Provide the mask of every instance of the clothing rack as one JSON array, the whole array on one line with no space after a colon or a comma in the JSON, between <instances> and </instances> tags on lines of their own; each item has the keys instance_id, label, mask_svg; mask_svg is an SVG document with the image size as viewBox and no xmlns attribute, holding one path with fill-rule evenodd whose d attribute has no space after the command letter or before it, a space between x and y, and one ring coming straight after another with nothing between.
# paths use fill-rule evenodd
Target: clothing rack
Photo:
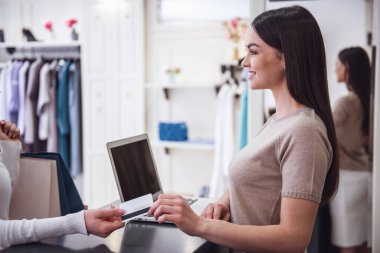
<instances>
[{"instance_id":1,"label":"clothing rack","mask_svg":"<svg viewBox=\"0 0 380 253\"><path fill-rule=\"evenodd\" d=\"M18 125L26 143L25 149L30 152L59 152L69 169L72 176L76 176L82 169L82 146L81 133L82 129L81 86L81 65L80 61L81 55L79 43L61 43L27 42L29 43L10 44L0 43L0 49L7 52L0 75L0 89L4 95L0 100L3 104L0 113L1 117Z\"/></svg>"},{"instance_id":2,"label":"clothing rack","mask_svg":"<svg viewBox=\"0 0 380 253\"><path fill-rule=\"evenodd\" d=\"M238 86L240 85L240 80L241 78L239 76L243 68L239 65L230 65L222 64L220 68L221 73L222 75L222 79L221 83L215 86L215 89L216 95L219 93L221 86L225 84L232 85L234 84ZM236 94L236 98L239 98L239 94Z\"/></svg>"},{"instance_id":3,"label":"clothing rack","mask_svg":"<svg viewBox=\"0 0 380 253\"><path fill-rule=\"evenodd\" d=\"M80 59L80 44L68 45L52 45L40 43L41 44L28 46L27 44L18 46L17 45L13 46L9 46L5 47L6 51L12 59L16 59L35 58L41 57L45 59L58 59L56 58L74 59L72 60Z\"/></svg>"},{"instance_id":4,"label":"clothing rack","mask_svg":"<svg viewBox=\"0 0 380 253\"><path fill-rule=\"evenodd\" d=\"M223 65L225 64L221 65L221 73L224 74L227 72L230 72L230 76L226 81L226 83L231 84L231 82L233 82L237 85L239 85L239 82L238 73L240 73L242 69L242 67L237 65Z\"/></svg>"}]
</instances>

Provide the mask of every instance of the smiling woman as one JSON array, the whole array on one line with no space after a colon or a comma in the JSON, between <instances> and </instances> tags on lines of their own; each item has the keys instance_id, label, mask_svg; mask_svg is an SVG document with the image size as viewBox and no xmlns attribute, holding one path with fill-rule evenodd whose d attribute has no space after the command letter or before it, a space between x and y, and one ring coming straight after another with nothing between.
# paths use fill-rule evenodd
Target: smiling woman
<instances>
[{"instance_id":1,"label":"smiling woman","mask_svg":"<svg viewBox=\"0 0 380 253\"><path fill-rule=\"evenodd\" d=\"M247 54L242 63L249 71L250 88L255 89L271 89L276 102L276 113L268 120L259 133L232 161L229 168L230 178L230 189L215 203L208 206L204 211L202 217L196 216L181 197L176 195L161 195L149 211L159 222L170 221L175 223L180 229L189 234L202 237L210 241L239 250L253 252L304 252L310 239L317 211L320 205L326 203L334 193L337 187L338 167L337 147L327 85L325 54L323 40L318 24L310 12L303 7L295 6L264 12L253 21L247 40Z\"/></svg>"},{"instance_id":2,"label":"smiling woman","mask_svg":"<svg viewBox=\"0 0 380 253\"><path fill-rule=\"evenodd\" d=\"M247 45L247 54L243 63L249 69L248 71L249 73L248 78L251 82L251 89L269 89L276 88L273 86L278 86L286 81L285 76L285 64L283 54L276 49L271 47L264 42L253 29L250 33L249 41L256 41Z\"/></svg>"}]
</instances>

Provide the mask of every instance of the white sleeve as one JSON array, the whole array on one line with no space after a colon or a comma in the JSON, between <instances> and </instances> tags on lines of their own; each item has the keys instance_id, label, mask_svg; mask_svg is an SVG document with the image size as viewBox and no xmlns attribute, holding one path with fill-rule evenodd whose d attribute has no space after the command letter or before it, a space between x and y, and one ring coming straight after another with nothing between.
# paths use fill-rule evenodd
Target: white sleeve
<instances>
[{"instance_id":1,"label":"white sleeve","mask_svg":"<svg viewBox=\"0 0 380 253\"><path fill-rule=\"evenodd\" d=\"M0 140L0 161L8 171L10 176L12 187L12 189L14 185L18 178L19 174L19 166L21 147L21 143L17 141L5 140Z\"/></svg>"},{"instance_id":2,"label":"white sleeve","mask_svg":"<svg viewBox=\"0 0 380 253\"><path fill-rule=\"evenodd\" d=\"M0 220L0 250L1 250L12 245L26 243L63 235L77 233L87 234L84 218L84 210L76 213L60 217L43 219L21 220Z\"/></svg>"}]
</instances>

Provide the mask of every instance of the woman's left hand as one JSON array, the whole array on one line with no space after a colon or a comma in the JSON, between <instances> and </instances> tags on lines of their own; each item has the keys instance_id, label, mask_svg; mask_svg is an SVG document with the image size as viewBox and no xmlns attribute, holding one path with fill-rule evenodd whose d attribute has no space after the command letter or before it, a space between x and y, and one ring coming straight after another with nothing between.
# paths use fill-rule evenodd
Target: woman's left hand
<instances>
[{"instance_id":1,"label":"woman's left hand","mask_svg":"<svg viewBox=\"0 0 380 253\"><path fill-rule=\"evenodd\" d=\"M160 223L167 221L175 223L182 231L192 236L200 235L200 229L204 219L193 212L193 211L183 198L183 197L179 195L165 194L161 194L151 207L148 212L149 215L153 214L154 218Z\"/></svg>"}]
</instances>

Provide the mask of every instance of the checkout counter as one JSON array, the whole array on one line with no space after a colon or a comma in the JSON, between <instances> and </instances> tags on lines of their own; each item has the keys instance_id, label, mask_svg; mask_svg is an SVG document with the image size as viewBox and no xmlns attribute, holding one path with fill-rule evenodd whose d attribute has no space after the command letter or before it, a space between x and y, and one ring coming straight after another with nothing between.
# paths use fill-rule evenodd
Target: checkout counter
<instances>
[{"instance_id":1,"label":"checkout counter","mask_svg":"<svg viewBox=\"0 0 380 253\"><path fill-rule=\"evenodd\" d=\"M134 253L146 253L153 252L158 253L162 252L169 253L182 253L194 252L201 253L205 252L226 253L230 252L228 248L216 245L198 237L193 237L184 233L173 224L160 224L156 223L131 221L125 227L115 231L111 235L106 238L102 238L92 235L75 234L52 238L36 243L31 243L13 246L2 251L2 253L95 253L117 253L121 252Z\"/></svg>"}]
</instances>

